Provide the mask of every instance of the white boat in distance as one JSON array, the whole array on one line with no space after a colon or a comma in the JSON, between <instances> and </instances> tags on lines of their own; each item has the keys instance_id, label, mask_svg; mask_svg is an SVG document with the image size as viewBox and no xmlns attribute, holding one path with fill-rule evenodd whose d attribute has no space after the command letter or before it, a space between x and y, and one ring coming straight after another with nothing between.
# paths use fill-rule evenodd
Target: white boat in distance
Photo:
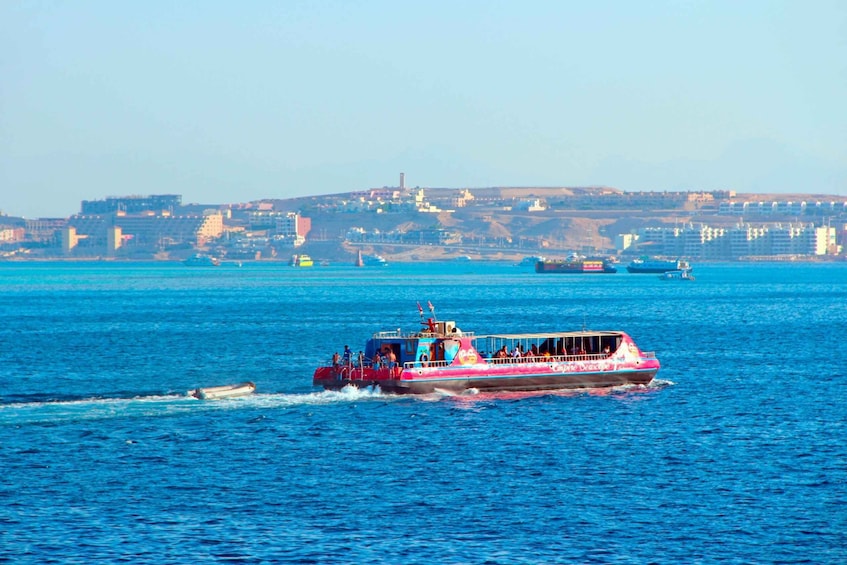
<instances>
[{"instance_id":1,"label":"white boat in distance","mask_svg":"<svg viewBox=\"0 0 847 565\"><path fill-rule=\"evenodd\" d=\"M681 269L675 270L667 271L659 275L659 278L663 280L681 280L694 281L695 279L691 273L691 269Z\"/></svg>"},{"instance_id":2,"label":"white boat in distance","mask_svg":"<svg viewBox=\"0 0 847 565\"><path fill-rule=\"evenodd\" d=\"M188 395L195 398L203 400L213 400L246 396L251 394L256 390L256 385L252 382L246 382L220 386L200 388L188 391Z\"/></svg>"}]
</instances>

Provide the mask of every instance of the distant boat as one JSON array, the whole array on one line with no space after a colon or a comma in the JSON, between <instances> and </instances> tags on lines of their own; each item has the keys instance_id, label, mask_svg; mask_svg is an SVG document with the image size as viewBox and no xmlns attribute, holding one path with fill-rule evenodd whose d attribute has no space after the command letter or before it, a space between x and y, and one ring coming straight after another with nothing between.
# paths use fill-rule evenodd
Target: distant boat
<instances>
[{"instance_id":1,"label":"distant boat","mask_svg":"<svg viewBox=\"0 0 847 565\"><path fill-rule=\"evenodd\" d=\"M220 266L220 261L218 258L205 254L197 253L183 261L184 265L191 266Z\"/></svg>"},{"instance_id":2,"label":"distant boat","mask_svg":"<svg viewBox=\"0 0 847 565\"><path fill-rule=\"evenodd\" d=\"M248 381L236 384L200 388L188 391L188 395L195 398L203 400L214 400L240 397L249 395L255 392L256 386L253 382Z\"/></svg>"},{"instance_id":3,"label":"distant boat","mask_svg":"<svg viewBox=\"0 0 847 565\"><path fill-rule=\"evenodd\" d=\"M693 275L691 275L691 269L682 269L676 270L667 271L659 275L659 278L663 280L686 280L691 281L695 280Z\"/></svg>"},{"instance_id":4,"label":"distant boat","mask_svg":"<svg viewBox=\"0 0 847 565\"><path fill-rule=\"evenodd\" d=\"M367 266L387 266L387 262L382 256L378 255L365 255L358 251L357 258L354 264L358 267Z\"/></svg>"},{"instance_id":5,"label":"distant boat","mask_svg":"<svg viewBox=\"0 0 847 565\"><path fill-rule=\"evenodd\" d=\"M655 257L642 257L633 260L626 268L629 273L648 274L657 274L669 271L686 270L692 269L687 261L680 259L667 259Z\"/></svg>"},{"instance_id":6,"label":"distant boat","mask_svg":"<svg viewBox=\"0 0 847 565\"><path fill-rule=\"evenodd\" d=\"M571 255L567 259L561 260L542 260L535 263L535 271L539 273L616 273L617 270L609 259L599 258L591 258L578 255Z\"/></svg>"},{"instance_id":7,"label":"distant boat","mask_svg":"<svg viewBox=\"0 0 847 565\"><path fill-rule=\"evenodd\" d=\"M540 261L544 261L547 259L543 256L526 256L516 265L522 267L533 267Z\"/></svg>"},{"instance_id":8,"label":"distant boat","mask_svg":"<svg viewBox=\"0 0 847 565\"><path fill-rule=\"evenodd\" d=\"M363 255L365 266L387 266L388 264L386 260L382 256L378 255Z\"/></svg>"},{"instance_id":9,"label":"distant boat","mask_svg":"<svg viewBox=\"0 0 847 565\"><path fill-rule=\"evenodd\" d=\"M290 266L299 267L312 267L314 264L314 262L310 256L305 254L294 254L289 263Z\"/></svg>"}]
</instances>

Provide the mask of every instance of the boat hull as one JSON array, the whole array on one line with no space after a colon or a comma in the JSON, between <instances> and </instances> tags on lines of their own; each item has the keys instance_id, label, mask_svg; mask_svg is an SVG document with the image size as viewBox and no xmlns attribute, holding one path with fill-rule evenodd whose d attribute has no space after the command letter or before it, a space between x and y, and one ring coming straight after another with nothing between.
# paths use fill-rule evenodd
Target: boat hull
<instances>
[{"instance_id":1,"label":"boat hull","mask_svg":"<svg viewBox=\"0 0 847 565\"><path fill-rule=\"evenodd\" d=\"M440 391L459 392L471 389L482 391L531 391L565 389L604 388L626 385L648 385L659 371L659 362L653 358L632 366L619 367L614 361L557 363L520 363L520 368L513 364L482 364L470 367L449 367L434 369L416 368L404 369L393 377L385 370L374 371L367 368L350 370L326 368L317 369L312 384L330 390L339 390L350 385L362 388L376 385L384 392L402 394L424 394Z\"/></svg>"}]
</instances>

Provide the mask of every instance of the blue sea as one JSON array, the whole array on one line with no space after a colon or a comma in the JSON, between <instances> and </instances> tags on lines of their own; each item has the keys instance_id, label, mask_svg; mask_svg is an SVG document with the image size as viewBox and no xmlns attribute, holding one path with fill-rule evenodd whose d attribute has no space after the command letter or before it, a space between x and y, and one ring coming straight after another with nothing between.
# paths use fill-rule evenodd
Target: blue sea
<instances>
[{"instance_id":1,"label":"blue sea","mask_svg":"<svg viewBox=\"0 0 847 565\"><path fill-rule=\"evenodd\" d=\"M340 265L298 269L276 264L229 264L208 268L148 263L8 263L0 263L0 562L19 563L459 563L482 564L591 563L847 563L847 264L697 264L695 281L663 281L654 275L539 275L511 264L466 262L399 264L374 269ZM400 397L365 391L324 392L311 387L312 372L347 344L357 351L374 331L418 328L417 302L432 301L437 318L478 333L597 329L626 330L644 350L655 352L663 366L652 386L554 393ZM248 398L207 402L186 397L187 389L254 380L258 393Z\"/></svg>"}]
</instances>

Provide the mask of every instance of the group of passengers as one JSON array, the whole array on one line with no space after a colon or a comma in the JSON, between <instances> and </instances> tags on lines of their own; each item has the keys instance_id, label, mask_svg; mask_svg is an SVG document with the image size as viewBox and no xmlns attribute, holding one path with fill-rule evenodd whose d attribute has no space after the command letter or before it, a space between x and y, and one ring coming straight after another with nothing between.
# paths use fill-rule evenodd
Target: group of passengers
<instances>
[{"instance_id":1,"label":"group of passengers","mask_svg":"<svg viewBox=\"0 0 847 565\"><path fill-rule=\"evenodd\" d=\"M495 362L501 363L508 362L513 362L541 357L549 357L551 353L547 352L541 353L535 344L531 345L525 352L521 344L517 344L511 352L509 352L507 346L503 345L500 349L496 351L493 357Z\"/></svg>"},{"instance_id":2,"label":"group of passengers","mask_svg":"<svg viewBox=\"0 0 847 565\"><path fill-rule=\"evenodd\" d=\"M383 368L394 368L397 364L397 360L396 355L390 347L385 346L382 351L376 350L370 363L366 363L363 351L359 351L354 362L353 353L349 346L345 344L342 356L336 351L332 358L333 367L337 368L342 366L347 367L354 366L361 367L370 366L376 369Z\"/></svg>"},{"instance_id":3,"label":"group of passengers","mask_svg":"<svg viewBox=\"0 0 847 565\"><path fill-rule=\"evenodd\" d=\"M397 366L397 360L396 355L392 349L386 346L382 351L376 349L370 365L375 369L380 369L387 368L392 369Z\"/></svg>"},{"instance_id":4,"label":"group of passengers","mask_svg":"<svg viewBox=\"0 0 847 565\"><path fill-rule=\"evenodd\" d=\"M365 360L364 352L360 351L355 356L355 363L353 351L345 344L343 354L339 355L338 351L333 354L332 361L333 367L337 373L343 368L351 369L355 367L361 370L365 367L371 367L376 370L385 368L394 369L397 365L397 360L396 355L390 347L385 346L382 351L377 350L369 363Z\"/></svg>"},{"instance_id":5,"label":"group of passengers","mask_svg":"<svg viewBox=\"0 0 847 565\"><path fill-rule=\"evenodd\" d=\"M509 352L507 345L503 345L493 356L493 361L496 363L527 361L539 358L548 358L552 356L573 356L586 355L587 352L583 345L575 342L571 348L558 348L553 354L547 349L540 351L537 345L533 344L524 352L522 344L516 344L513 350ZM607 356L611 355L610 345L605 345L602 350L602 353Z\"/></svg>"}]
</instances>

